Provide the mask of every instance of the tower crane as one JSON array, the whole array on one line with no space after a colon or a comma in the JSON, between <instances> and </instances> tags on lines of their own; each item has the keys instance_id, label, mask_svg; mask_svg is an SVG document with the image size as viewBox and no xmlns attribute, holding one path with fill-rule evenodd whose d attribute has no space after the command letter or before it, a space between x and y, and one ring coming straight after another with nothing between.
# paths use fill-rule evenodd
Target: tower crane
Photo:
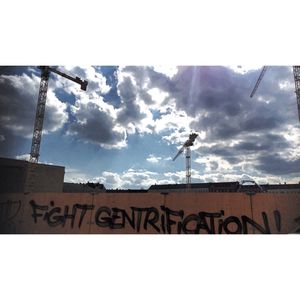
<instances>
[{"instance_id":1,"label":"tower crane","mask_svg":"<svg viewBox=\"0 0 300 300\"><path fill-rule=\"evenodd\" d=\"M293 70L295 86L295 90L297 102L298 116L300 122L300 66L292 66ZM266 66L264 66L254 87L250 95L251 99L253 97L264 75L268 67Z\"/></svg>"},{"instance_id":2,"label":"tower crane","mask_svg":"<svg viewBox=\"0 0 300 300\"><path fill-rule=\"evenodd\" d=\"M173 159L173 161L175 161L179 155L185 151L186 157L186 180L187 188L190 189L191 185L191 151L190 147L193 146L194 142L198 135L197 133L192 133L189 135L189 139L183 144L182 148L181 148Z\"/></svg>"},{"instance_id":3,"label":"tower crane","mask_svg":"<svg viewBox=\"0 0 300 300\"><path fill-rule=\"evenodd\" d=\"M86 91L87 86L88 82L77 77L71 77L71 76L61 72L54 68L49 66L42 66L38 67L41 71L41 79L38 98L33 134L31 150L30 157L30 162L37 163L39 158L39 154L43 125L45 111L45 107L47 95L49 77L51 72L55 73L74 82L79 84L82 90Z\"/></svg>"}]
</instances>

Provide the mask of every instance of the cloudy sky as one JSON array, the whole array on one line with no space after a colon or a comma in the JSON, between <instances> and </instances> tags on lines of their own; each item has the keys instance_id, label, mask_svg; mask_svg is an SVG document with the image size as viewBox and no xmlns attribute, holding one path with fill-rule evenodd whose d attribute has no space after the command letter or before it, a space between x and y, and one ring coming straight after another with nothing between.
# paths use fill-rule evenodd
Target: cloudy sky
<instances>
[{"instance_id":1,"label":"cloudy sky","mask_svg":"<svg viewBox=\"0 0 300 300\"><path fill-rule=\"evenodd\" d=\"M44 125L39 162L66 166L65 181L74 182L99 181L109 188L147 188L154 183L185 183L185 157L181 154L174 163L172 159L192 131L200 134L192 148L192 182L239 181L249 176L260 183L299 182L300 168L300 125L298 117L292 69L290 66L273 66L268 69L254 97L249 96L261 70L261 66L254 67L242 66L92 66L58 66L59 70L88 81L87 92L81 91L79 85L54 74L50 76ZM21 159L28 159L30 150L40 78L40 70L32 66L0 67L0 156Z\"/></svg>"}]
</instances>

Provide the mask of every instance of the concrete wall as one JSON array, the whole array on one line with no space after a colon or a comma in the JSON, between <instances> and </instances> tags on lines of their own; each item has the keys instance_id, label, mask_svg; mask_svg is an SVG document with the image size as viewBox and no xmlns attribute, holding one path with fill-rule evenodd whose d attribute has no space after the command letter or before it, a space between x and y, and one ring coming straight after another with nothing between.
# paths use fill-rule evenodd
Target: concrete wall
<instances>
[{"instance_id":1,"label":"concrete wall","mask_svg":"<svg viewBox=\"0 0 300 300\"><path fill-rule=\"evenodd\" d=\"M20 160L12 159L0 158L0 193L21 193L25 191L25 186L26 178L28 171L29 162ZM57 166L42 164L36 164L35 167L33 181L33 192L63 192L64 172L65 168L61 166Z\"/></svg>"},{"instance_id":2,"label":"concrete wall","mask_svg":"<svg viewBox=\"0 0 300 300\"><path fill-rule=\"evenodd\" d=\"M60 166L47 165L43 164L39 164L37 168L36 169L36 175L34 179L34 187L33 191L36 192L62 192L63 190L64 178L64 172L65 168Z\"/></svg>"},{"instance_id":3,"label":"concrete wall","mask_svg":"<svg viewBox=\"0 0 300 300\"><path fill-rule=\"evenodd\" d=\"M291 233L300 232L300 196L295 194L279 194L275 195L263 193L249 196L244 193L170 193L165 195L156 193L122 193L118 194L110 193L91 194L75 193L48 193L16 194L0 194L0 233L104 233L108 234L133 233L151 234L156 233L195 233L206 234L223 233L227 234L236 233L240 234L255 233Z\"/></svg>"},{"instance_id":4,"label":"concrete wall","mask_svg":"<svg viewBox=\"0 0 300 300\"><path fill-rule=\"evenodd\" d=\"M26 176L26 170L27 162L18 160L0 158L0 193L9 192L16 192L14 193L22 192L24 191L24 187Z\"/></svg>"}]
</instances>

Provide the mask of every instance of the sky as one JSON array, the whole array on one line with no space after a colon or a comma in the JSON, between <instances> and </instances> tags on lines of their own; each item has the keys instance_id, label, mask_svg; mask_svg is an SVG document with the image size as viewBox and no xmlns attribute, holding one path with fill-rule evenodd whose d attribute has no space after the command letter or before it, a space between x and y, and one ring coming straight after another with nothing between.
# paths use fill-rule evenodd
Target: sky
<instances>
[{"instance_id":1,"label":"sky","mask_svg":"<svg viewBox=\"0 0 300 300\"><path fill-rule=\"evenodd\" d=\"M269 67L254 97L250 99L250 94L263 66L55 66L61 71L88 81L87 91L81 91L79 85L53 73L50 76L39 162L44 163L65 166L65 182L99 182L104 184L106 188L129 188L146 189L153 184L185 183L185 155L181 155L174 162L172 159L193 131L199 134L192 148L192 182L239 181L250 178L259 183L298 183L300 172L300 124L298 116L292 66L273 66ZM40 79L40 70L34 66L1 66L0 74L0 156L21 159L29 158Z\"/></svg>"}]
</instances>

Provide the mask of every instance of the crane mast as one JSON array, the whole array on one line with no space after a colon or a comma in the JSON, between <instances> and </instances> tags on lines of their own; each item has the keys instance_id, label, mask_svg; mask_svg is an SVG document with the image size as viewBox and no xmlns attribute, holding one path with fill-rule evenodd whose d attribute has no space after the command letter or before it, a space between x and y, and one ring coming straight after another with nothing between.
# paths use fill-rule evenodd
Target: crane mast
<instances>
[{"instance_id":1,"label":"crane mast","mask_svg":"<svg viewBox=\"0 0 300 300\"><path fill-rule=\"evenodd\" d=\"M37 163L39 158L40 147L42 134L43 125L45 112L46 100L47 96L48 84L50 73L51 72L55 73L63 77L68 79L81 85L81 89L85 91L87 87L88 81L82 80L78 77L74 78L51 67L47 66L41 66L41 79L38 98L36 113L34 125L33 135L30 156L30 162Z\"/></svg>"},{"instance_id":2,"label":"crane mast","mask_svg":"<svg viewBox=\"0 0 300 300\"><path fill-rule=\"evenodd\" d=\"M295 85L295 90L297 101L298 117L300 122L300 66L293 66L293 70Z\"/></svg>"},{"instance_id":3,"label":"crane mast","mask_svg":"<svg viewBox=\"0 0 300 300\"><path fill-rule=\"evenodd\" d=\"M191 185L191 150L189 146L187 147L186 148L186 180L187 188L190 189Z\"/></svg>"},{"instance_id":4,"label":"crane mast","mask_svg":"<svg viewBox=\"0 0 300 300\"><path fill-rule=\"evenodd\" d=\"M38 162L40 146L42 133L43 124L45 111L46 100L48 87L48 83L50 72L48 67L45 67L41 69L42 73L41 74L41 79L38 99L35 119L34 126L32 142L30 156L30 162Z\"/></svg>"}]
</instances>

